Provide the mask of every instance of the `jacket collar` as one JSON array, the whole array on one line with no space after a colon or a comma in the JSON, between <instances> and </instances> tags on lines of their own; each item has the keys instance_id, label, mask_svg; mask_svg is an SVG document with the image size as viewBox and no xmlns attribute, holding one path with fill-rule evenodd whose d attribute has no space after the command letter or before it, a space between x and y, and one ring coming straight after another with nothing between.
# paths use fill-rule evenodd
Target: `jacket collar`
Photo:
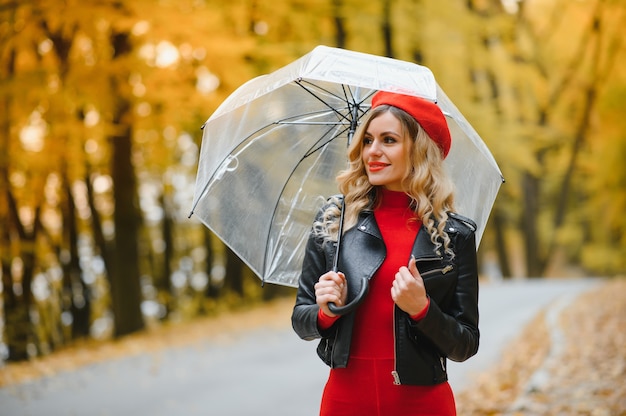
<instances>
[{"instance_id":1,"label":"jacket collar","mask_svg":"<svg viewBox=\"0 0 626 416\"><path fill-rule=\"evenodd\" d=\"M441 259L444 257L440 254L437 254L434 249L434 245L431 240L427 230L424 225L422 225L413 244L412 254L417 259L424 259L428 258L433 259ZM360 213L359 219L355 227L359 231L369 234L381 240L382 236L374 217L373 211L368 210Z\"/></svg>"},{"instance_id":2,"label":"jacket collar","mask_svg":"<svg viewBox=\"0 0 626 416\"><path fill-rule=\"evenodd\" d=\"M375 220L373 211L366 210L359 213L359 218L355 227L359 231L366 233L375 237L382 240L382 235Z\"/></svg>"},{"instance_id":3,"label":"jacket collar","mask_svg":"<svg viewBox=\"0 0 626 416\"><path fill-rule=\"evenodd\" d=\"M412 253L416 259L424 259L428 258L433 259L441 259L444 257L442 255L435 252L435 247L430 238L428 231L424 225L422 225L418 233L413 246Z\"/></svg>"}]
</instances>

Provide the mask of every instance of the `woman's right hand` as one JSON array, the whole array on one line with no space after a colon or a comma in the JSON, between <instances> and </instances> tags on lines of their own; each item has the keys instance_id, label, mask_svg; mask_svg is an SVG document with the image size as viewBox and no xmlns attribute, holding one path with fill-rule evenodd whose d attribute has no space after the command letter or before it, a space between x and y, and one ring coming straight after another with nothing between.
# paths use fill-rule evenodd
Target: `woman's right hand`
<instances>
[{"instance_id":1,"label":"woman's right hand","mask_svg":"<svg viewBox=\"0 0 626 416\"><path fill-rule=\"evenodd\" d=\"M320 306L324 314L330 317L335 317L336 315L331 312L328 307L328 303L333 303L337 306L341 306L345 304L347 297L347 282L344 274L340 272L336 272L330 271L321 276L315 286L316 303Z\"/></svg>"}]
</instances>

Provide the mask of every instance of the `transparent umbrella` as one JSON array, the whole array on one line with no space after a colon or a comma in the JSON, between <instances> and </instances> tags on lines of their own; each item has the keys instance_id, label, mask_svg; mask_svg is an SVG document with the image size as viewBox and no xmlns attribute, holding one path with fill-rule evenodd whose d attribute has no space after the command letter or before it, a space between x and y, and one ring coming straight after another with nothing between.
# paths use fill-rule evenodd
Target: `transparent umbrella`
<instances>
[{"instance_id":1,"label":"transparent umbrella","mask_svg":"<svg viewBox=\"0 0 626 416\"><path fill-rule=\"evenodd\" d=\"M457 187L457 212L473 219L478 225L476 236L478 245L502 179L502 175L493 157L479 136L439 87L431 71L426 67L399 60L340 49L318 46L308 54L270 74L252 79L232 93L209 118L203 126L203 138L191 215L195 215L244 261L263 281L297 287L305 247L314 216L328 196L338 193L335 177L339 171L347 166L346 151L349 139L360 119L370 108L370 97L378 90L382 90L418 96L437 103L446 116L452 136L452 146L445 164Z\"/></svg>"}]
</instances>

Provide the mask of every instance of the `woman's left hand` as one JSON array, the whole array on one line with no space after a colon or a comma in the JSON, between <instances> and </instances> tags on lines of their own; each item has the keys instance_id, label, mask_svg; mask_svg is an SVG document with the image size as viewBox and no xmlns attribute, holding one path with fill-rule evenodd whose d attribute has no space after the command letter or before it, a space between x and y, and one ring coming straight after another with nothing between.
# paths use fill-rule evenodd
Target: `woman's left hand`
<instances>
[{"instance_id":1,"label":"woman's left hand","mask_svg":"<svg viewBox=\"0 0 626 416\"><path fill-rule=\"evenodd\" d=\"M407 267L401 267L395 276L391 290L391 296L393 300L398 307L412 316L419 314L428 305L428 301L423 280L416 266L416 259L412 257Z\"/></svg>"}]
</instances>

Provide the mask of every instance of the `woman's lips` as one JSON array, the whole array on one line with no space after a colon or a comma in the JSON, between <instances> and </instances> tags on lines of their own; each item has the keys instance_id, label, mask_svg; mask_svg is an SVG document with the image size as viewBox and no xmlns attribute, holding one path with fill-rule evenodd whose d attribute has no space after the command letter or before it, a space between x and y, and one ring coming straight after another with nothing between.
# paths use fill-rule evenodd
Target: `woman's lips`
<instances>
[{"instance_id":1,"label":"woman's lips","mask_svg":"<svg viewBox=\"0 0 626 416\"><path fill-rule=\"evenodd\" d=\"M387 164L379 162L370 162L369 164L368 162L369 171L372 172L377 172L383 169L387 166L389 166Z\"/></svg>"}]
</instances>

